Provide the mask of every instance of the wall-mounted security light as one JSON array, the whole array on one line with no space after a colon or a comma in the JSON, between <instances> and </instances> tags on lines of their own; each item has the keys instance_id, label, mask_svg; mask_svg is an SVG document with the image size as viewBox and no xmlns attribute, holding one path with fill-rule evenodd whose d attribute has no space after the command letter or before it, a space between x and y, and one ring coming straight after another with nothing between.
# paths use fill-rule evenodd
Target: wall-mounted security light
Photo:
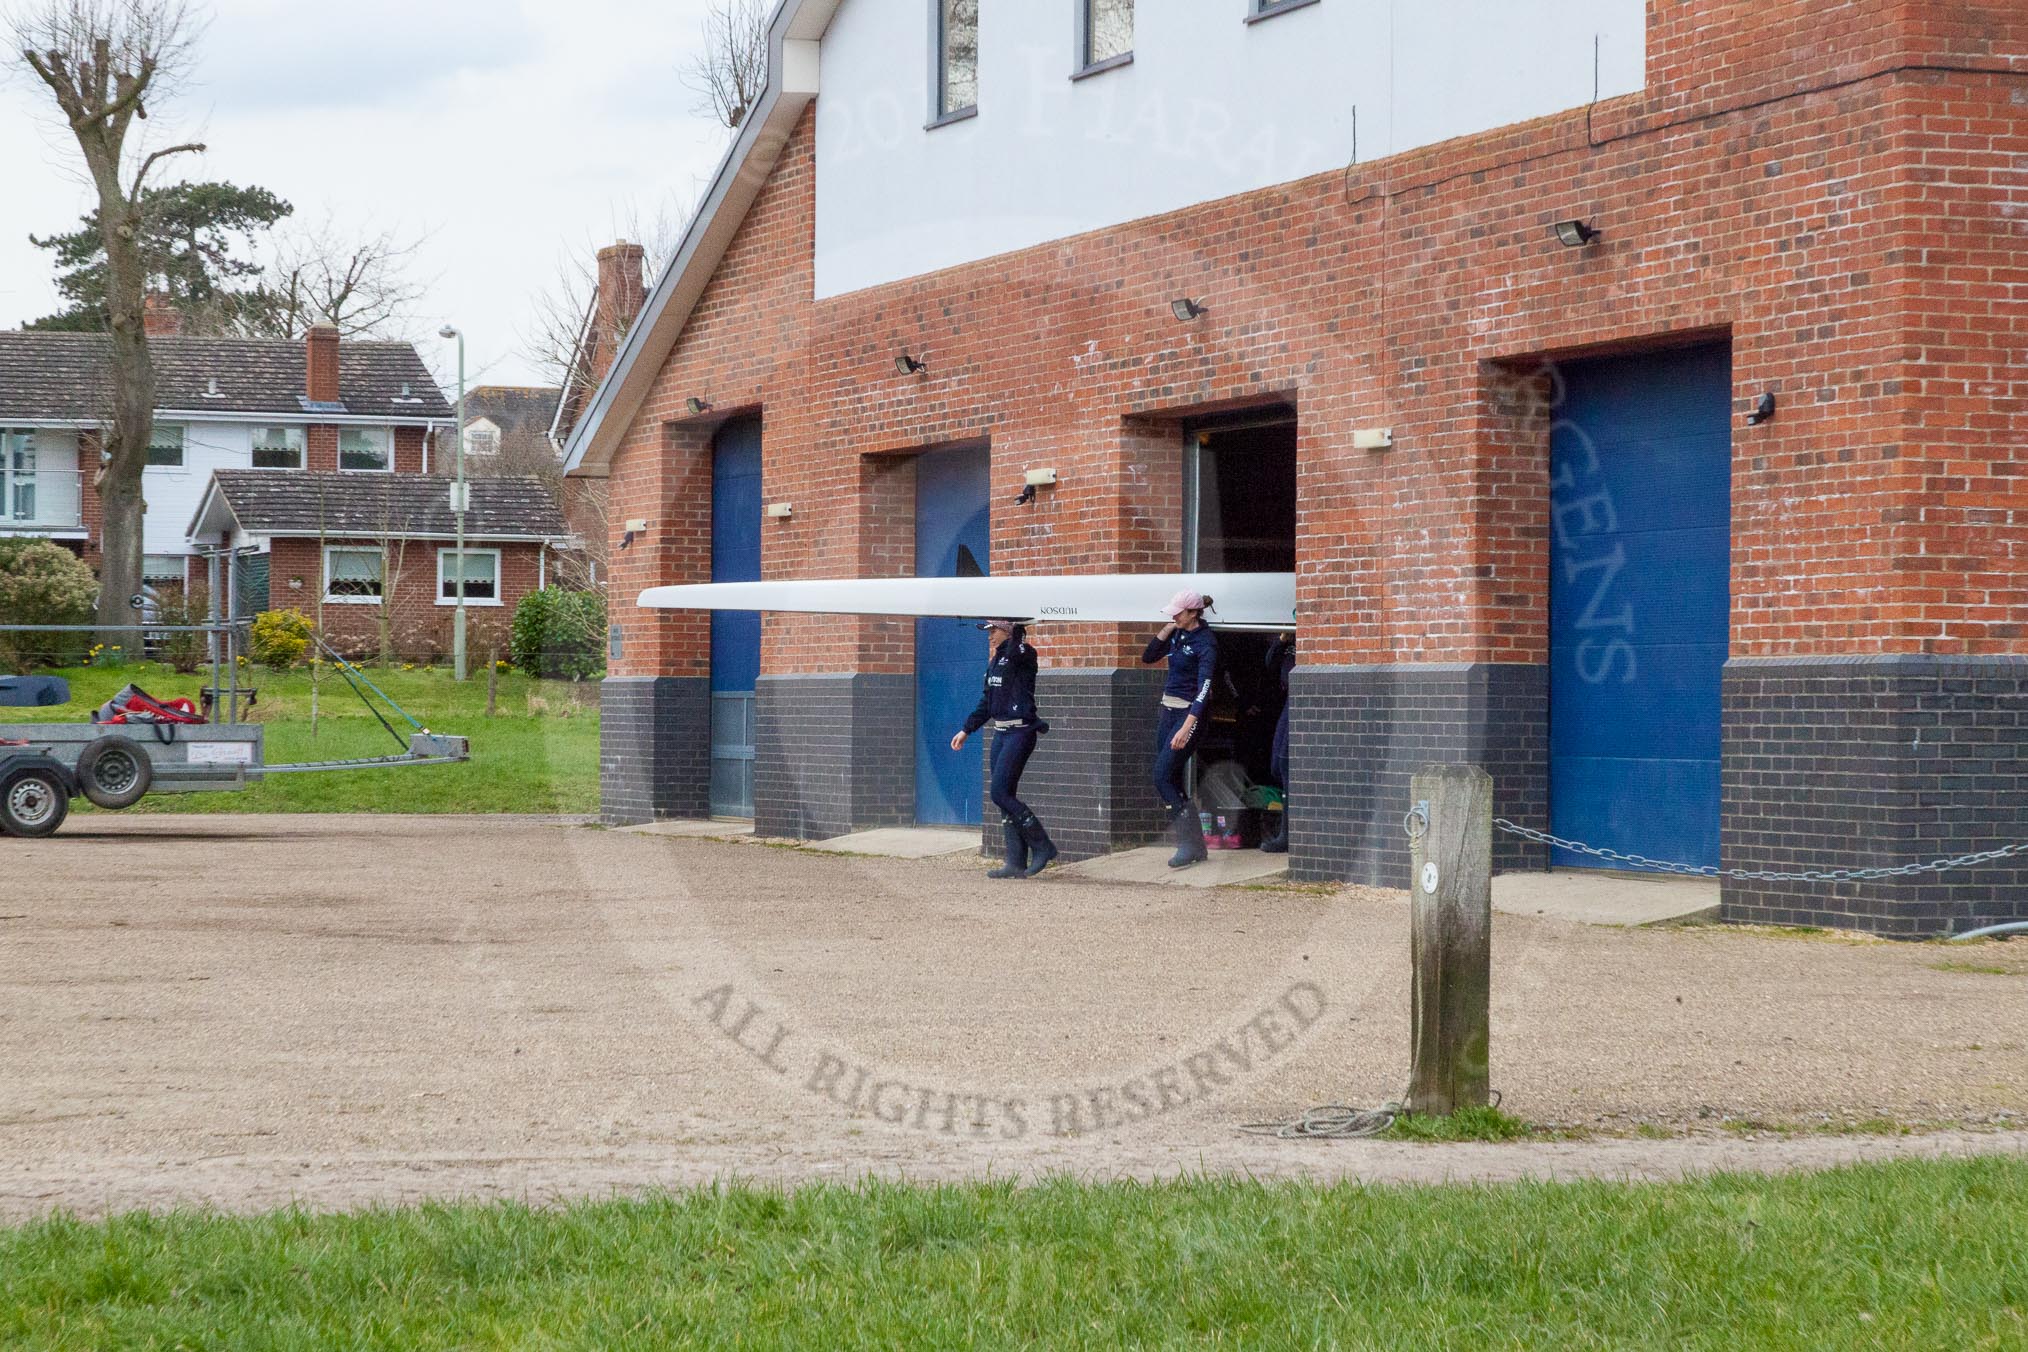
<instances>
[{"instance_id":1,"label":"wall-mounted security light","mask_svg":"<svg viewBox=\"0 0 2028 1352\"><path fill-rule=\"evenodd\" d=\"M645 533L649 524L646 518L628 519L624 524L625 531L636 534Z\"/></svg>"},{"instance_id":2,"label":"wall-mounted security light","mask_svg":"<svg viewBox=\"0 0 2028 1352\"><path fill-rule=\"evenodd\" d=\"M1179 322L1189 322L1207 313L1208 307L1188 297L1181 297L1172 301L1172 313Z\"/></svg>"},{"instance_id":3,"label":"wall-mounted security light","mask_svg":"<svg viewBox=\"0 0 2028 1352\"><path fill-rule=\"evenodd\" d=\"M1393 437L1391 428L1354 429L1352 441L1355 450L1384 450L1393 448Z\"/></svg>"},{"instance_id":4,"label":"wall-mounted security light","mask_svg":"<svg viewBox=\"0 0 2028 1352\"><path fill-rule=\"evenodd\" d=\"M1554 235L1563 246L1573 248L1585 246L1600 238L1602 233L1587 221L1578 219L1556 221L1552 228Z\"/></svg>"},{"instance_id":5,"label":"wall-mounted security light","mask_svg":"<svg viewBox=\"0 0 2028 1352\"><path fill-rule=\"evenodd\" d=\"M782 520L791 519L793 512L792 503L786 501L769 504L765 510L765 514L768 518Z\"/></svg>"},{"instance_id":6,"label":"wall-mounted security light","mask_svg":"<svg viewBox=\"0 0 2028 1352\"><path fill-rule=\"evenodd\" d=\"M894 364L898 375L906 376L926 372L927 368L926 360L918 358L904 351L895 358Z\"/></svg>"},{"instance_id":7,"label":"wall-mounted security light","mask_svg":"<svg viewBox=\"0 0 2028 1352\"><path fill-rule=\"evenodd\" d=\"M1777 402L1775 394L1769 390L1758 396L1747 416L1748 425L1760 425L1772 419L1776 412Z\"/></svg>"},{"instance_id":8,"label":"wall-mounted security light","mask_svg":"<svg viewBox=\"0 0 2028 1352\"><path fill-rule=\"evenodd\" d=\"M1025 505L1032 502L1037 498L1039 487L1054 486L1058 481L1058 473L1053 467L1024 470L1024 487L1015 500L1016 505Z\"/></svg>"},{"instance_id":9,"label":"wall-mounted security light","mask_svg":"<svg viewBox=\"0 0 2028 1352\"><path fill-rule=\"evenodd\" d=\"M712 407L709 402L698 396L691 396L686 401L686 407L691 415L699 415L707 411Z\"/></svg>"}]
</instances>

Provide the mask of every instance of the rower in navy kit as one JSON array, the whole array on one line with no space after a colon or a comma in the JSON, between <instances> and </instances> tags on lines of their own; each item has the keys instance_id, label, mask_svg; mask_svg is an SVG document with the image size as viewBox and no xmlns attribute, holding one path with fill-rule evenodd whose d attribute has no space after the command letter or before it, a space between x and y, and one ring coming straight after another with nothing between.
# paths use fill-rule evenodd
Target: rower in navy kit
<instances>
[{"instance_id":1,"label":"rower in navy kit","mask_svg":"<svg viewBox=\"0 0 2028 1352\"><path fill-rule=\"evenodd\" d=\"M980 700L950 744L953 751L961 750L970 735L990 723L995 733L990 755L991 772L990 797L1002 813L1005 856L1002 867L988 872L988 878L1034 877L1059 853L1037 817L1018 797L1020 777L1041 733L1049 726L1039 718L1034 695L1038 662L1034 648L1026 642L1025 627L1010 620L995 620L981 626L999 636L988 664Z\"/></svg>"},{"instance_id":2,"label":"rower in navy kit","mask_svg":"<svg viewBox=\"0 0 2028 1352\"><path fill-rule=\"evenodd\" d=\"M1265 659L1266 670L1278 677L1283 701L1272 742L1270 769L1275 783L1283 792L1283 811L1273 814L1276 821L1274 834L1262 842L1260 850L1270 853L1286 853L1288 849L1288 777L1290 708L1288 701L1290 677L1296 663L1295 638L1291 632L1282 630L1271 644Z\"/></svg>"},{"instance_id":3,"label":"rower in navy kit","mask_svg":"<svg viewBox=\"0 0 2028 1352\"><path fill-rule=\"evenodd\" d=\"M1173 597L1165 609L1172 619L1148 644L1141 659L1145 665L1168 660L1168 670L1161 701L1153 774L1157 792L1161 796L1177 849L1168 862L1170 868L1185 867L1208 858L1201 825L1184 789L1184 774L1201 728L1216 672L1217 642L1202 614L1213 606L1212 598L1186 590Z\"/></svg>"}]
</instances>

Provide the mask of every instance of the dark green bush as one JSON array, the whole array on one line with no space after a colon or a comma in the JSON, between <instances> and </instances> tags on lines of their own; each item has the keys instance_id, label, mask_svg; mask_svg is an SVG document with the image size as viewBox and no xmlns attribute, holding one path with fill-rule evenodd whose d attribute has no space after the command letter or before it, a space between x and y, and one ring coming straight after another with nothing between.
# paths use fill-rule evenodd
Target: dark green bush
<instances>
[{"instance_id":1,"label":"dark green bush","mask_svg":"<svg viewBox=\"0 0 2028 1352\"><path fill-rule=\"evenodd\" d=\"M69 550L44 538L0 539L0 625L85 625L93 621L99 586L91 569ZM0 665L22 674L37 666L71 666L79 664L90 645L89 634L15 633L0 632Z\"/></svg>"},{"instance_id":2,"label":"dark green bush","mask_svg":"<svg viewBox=\"0 0 2028 1352\"><path fill-rule=\"evenodd\" d=\"M596 593L550 587L527 593L516 607L510 638L510 656L514 665L532 676L551 679L587 679L599 676L605 668L606 612L604 598Z\"/></svg>"}]
</instances>

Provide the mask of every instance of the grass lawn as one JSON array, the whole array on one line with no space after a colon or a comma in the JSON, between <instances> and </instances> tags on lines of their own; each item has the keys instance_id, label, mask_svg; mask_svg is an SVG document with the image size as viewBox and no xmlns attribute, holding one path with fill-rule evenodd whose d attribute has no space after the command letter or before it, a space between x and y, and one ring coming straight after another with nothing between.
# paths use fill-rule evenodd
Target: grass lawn
<instances>
[{"instance_id":1,"label":"grass lawn","mask_svg":"<svg viewBox=\"0 0 2028 1352\"><path fill-rule=\"evenodd\" d=\"M132 811L203 812L593 813L597 811L599 718L596 707L579 702L586 687L501 673L497 717L485 718L486 682L482 668L462 686L444 669L368 669L369 678L430 730L468 736L473 758L468 764L275 776L242 792L149 796ZM265 757L270 764L392 755L404 748L408 724L389 714L404 743L398 747L333 668L326 666L319 680L317 729L310 729L311 673L305 668L277 675L256 667L244 668L241 679L259 685L259 703L250 718L265 727ZM161 664L139 663L117 668L82 668L52 672L70 680L73 701L66 707L0 710L0 723L82 720L130 681L160 698L197 697L205 676L179 676Z\"/></svg>"},{"instance_id":2,"label":"grass lawn","mask_svg":"<svg viewBox=\"0 0 2028 1352\"><path fill-rule=\"evenodd\" d=\"M1665 1185L1577 1183L1397 1188L1207 1181L1166 1184L810 1187L794 1193L738 1188L535 1211L516 1205L438 1206L347 1215L133 1215L98 1224L58 1218L0 1233L0 1342L19 1347L646 1347L735 1344L794 1347L1226 1345L1252 1347L2023 1347L2028 1335L2028 1160L1992 1158L1955 1162L1909 1162L1772 1178L1736 1176Z\"/></svg>"}]
</instances>

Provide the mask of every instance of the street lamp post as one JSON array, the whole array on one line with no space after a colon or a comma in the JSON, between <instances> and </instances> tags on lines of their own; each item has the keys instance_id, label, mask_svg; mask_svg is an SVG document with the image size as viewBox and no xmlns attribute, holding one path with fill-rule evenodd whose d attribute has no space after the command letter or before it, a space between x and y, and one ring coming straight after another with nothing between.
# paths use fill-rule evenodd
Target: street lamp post
<instances>
[{"instance_id":1,"label":"street lamp post","mask_svg":"<svg viewBox=\"0 0 2028 1352\"><path fill-rule=\"evenodd\" d=\"M456 419L455 479L452 500L456 539L455 552L456 583L454 621L454 677L460 683L467 679L467 639L465 522L467 502L467 487L464 464L466 371L464 334L454 326L446 325L440 331L440 337L458 341L458 385Z\"/></svg>"}]
</instances>

